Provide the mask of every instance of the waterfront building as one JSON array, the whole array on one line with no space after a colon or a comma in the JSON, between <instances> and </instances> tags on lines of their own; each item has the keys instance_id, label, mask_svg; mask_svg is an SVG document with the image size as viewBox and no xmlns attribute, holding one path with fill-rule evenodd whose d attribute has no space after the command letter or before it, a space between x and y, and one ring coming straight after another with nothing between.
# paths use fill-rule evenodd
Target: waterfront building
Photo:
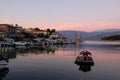
<instances>
[{"instance_id":1,"label":"waterfront building","mask_svg":"<svg viewBox=\"0 0 120 80\"><path fill-rule=\"evenodd\" d=\"M16 28L12 25L8 24L0 24L0 31L5 33L7 37L15 37Z\"/></svg>"},{"instance_id":2,"label":"waterfront building","mask_svg":"<svg viewBox=\"0 0 120 80\"><path fill-rule=\"evenodd\" d=\"M38 34L42 34L47 35L47 31L46 30L42 30L38 29L37 30L33 28L28 28L30 29L25 29L25 33L26 32L37 35Z\"/></svg>"},{"instance_id":3,"label":"waterfront building","mask_svg":"<svg viewBox=\"0 0 120 80\"><path fill-rule=\"evenodd\" d=\"M11 24L0 24L0 37L3 38L7 38L5 37L10 38L21 37L25 36L21 33L25 30L20 26L17 25L19 24L15 24L15 26Z\"/></svg>"},{"instance_id":4,"label":"waterfront building","mask_svg":"<svg viewBox=\"0 0 120 80\"><path fill-rule=\"evenodd\" d=\"M12 25L8 24L0 24L0 31L2 31L8 33L15 33L16 28Z\"/></svg>"},{"instance_id":5,"label":"waterfront building","mask_svg":"<svg viewBox=\"0 0 120 80\"><path fill-rule=\"evenodd\" d=\"M53 39L59 39L57 38L62 39L63 36L58 33L59 32L55 32L51 34L49 38L53 38L51 39L55 38Z\"/></svg>"},{"instance_id":6,"label":"waterfront building","mask_svg":"<svg viewBox=\"0 0 120 80\"><path fill-rule=\"evenodd\" d=\"M4 32L0 31L0 38L5 38L6 36L6 34Z\"/></svg>"}]
</instances>

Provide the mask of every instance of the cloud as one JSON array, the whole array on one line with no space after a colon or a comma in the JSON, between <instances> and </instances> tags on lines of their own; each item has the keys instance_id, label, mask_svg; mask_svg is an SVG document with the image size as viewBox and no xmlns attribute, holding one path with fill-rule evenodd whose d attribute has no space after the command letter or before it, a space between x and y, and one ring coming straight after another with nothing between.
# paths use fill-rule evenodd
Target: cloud
<instances>
[{"instance_id":1,"label":"cloud","mask_svg":"<svg viewBox=\"0 0 120 80\"><path fill-rule=\"evenodd\" d=\"M59 30L74 30L87 31L89 32L90 31L100 30L112 28L119 29L120 27L120 22L80 22L78 23L65 23L61 25L54 27L55 28Z\"/></svg>"}]
</instances>

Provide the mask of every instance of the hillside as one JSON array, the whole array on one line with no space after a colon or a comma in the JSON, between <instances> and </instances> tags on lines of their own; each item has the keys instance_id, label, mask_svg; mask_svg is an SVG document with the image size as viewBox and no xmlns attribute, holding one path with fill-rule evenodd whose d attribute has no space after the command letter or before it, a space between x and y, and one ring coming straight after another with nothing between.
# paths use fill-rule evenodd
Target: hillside
<instances>
[{"instance_id":1,"label":"hillside","mask_svg":"<svg viewBox=\"0 0 120 80\"><path fill-rule=\"evenodd\" d=\"M112 40L113 41L120 40L120 35L115 35L113 36L105 37L100 40Z\"/></svg>"},{"instance_id":2,"label":"hillside","mask_svg":"<svg viewBox=\"0 0 120 80\"><path fill-rule=\"evenodd\" d=\"M80 34L83 40L101 40L101 38L109 36L118 35L120 35L120 29L106 29L104 30L96 31L92 32L88 32L80 31ZM76 39L77 33L77 31L73 31L68 30L64 31L58 31L59 33L70 39Z\"/></svg>"}]
</instances>

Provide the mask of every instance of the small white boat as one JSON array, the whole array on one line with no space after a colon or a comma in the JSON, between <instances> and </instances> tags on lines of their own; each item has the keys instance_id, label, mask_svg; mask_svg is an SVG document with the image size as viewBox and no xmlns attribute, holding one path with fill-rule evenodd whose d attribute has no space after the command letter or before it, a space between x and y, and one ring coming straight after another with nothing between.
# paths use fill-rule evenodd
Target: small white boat
<instances>
[{"instance_id":1,"label":"small white boat","mask_svg":"<svg viewBox=\"0 0 120 80\"><path fill-rule=\"evenodd\" d=\"M1 60L3 61L0 61L0 66L3 65L7 65L8 63L9 62L5 60Z\"/></svg>"}]
</instances>

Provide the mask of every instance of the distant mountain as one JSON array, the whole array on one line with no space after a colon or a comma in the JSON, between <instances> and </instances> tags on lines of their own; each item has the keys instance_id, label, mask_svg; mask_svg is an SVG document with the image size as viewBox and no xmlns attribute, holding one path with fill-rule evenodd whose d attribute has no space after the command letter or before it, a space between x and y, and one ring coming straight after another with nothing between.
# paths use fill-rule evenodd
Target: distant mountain
<instances>
[{"instance_id":1,"label":"distant mountain","mask_svg":"<svg viewBox=\"0 0 120 80\"><path fill-rule=\"evenodd\" d=\"M60 34L68 38L69 39L76 39L77 37L77 33L79 32L70 30L65 30L63 31L58 31ZM80 34L80 36L84 36L85 37L87 33L88 32L81 31Z\"/></svg>"},{"instance_id":2,"label":"distant mountain","mask_svg":"<svg viewBox=\"0 0 120 80\"><path fill-rule=\"evenodd\" d=\"M120 31L120 29L106 29L97 31L95 32L113 32Z\"/></svg>"},{"instance_id":3,"label":"distant mountain","mask_svg":"<svg viewBox=\"0 0 120 80\"><path fill-rule=\"evenodd\" d=\"M80 36L81 36L83 40L101 40L101 38L115 35L120 35L120 29L106 29L104 30L96 31L92 32L88 32L80 31ZM63 31L58 31L59 33L66 37L70 39L76 39L77 35L77 31L67 30Z\"/></svg>"}]
</instances>

